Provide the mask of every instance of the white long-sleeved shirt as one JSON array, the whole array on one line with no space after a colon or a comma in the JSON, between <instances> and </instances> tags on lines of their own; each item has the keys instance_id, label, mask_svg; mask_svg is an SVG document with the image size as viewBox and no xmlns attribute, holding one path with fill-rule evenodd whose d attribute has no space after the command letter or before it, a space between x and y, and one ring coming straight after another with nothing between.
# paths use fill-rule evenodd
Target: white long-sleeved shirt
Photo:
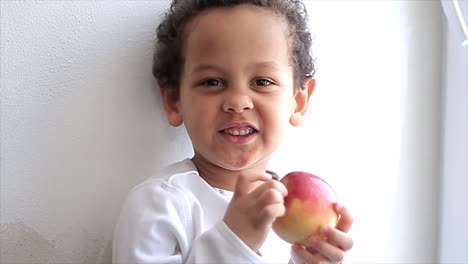
<instances>
[{"instance_id":1,"label":"white long-sleeved shirt","mask_svg":"<svg viewBox=\"0 0 468 264\"><path fill-rule=\"evenodd\" d=\"M227 263L239 264L244 263L288 263L290 256L290 245L282 240L271 230L260 251L261 257L252 250L231 231L222 220L228 204L232 196L232 192L213 189L200 175L190 158L170 166L133 188L124 203L114 231L113 246L113 263L214 263L218 264Z\"/></svg>"}]
</instances>

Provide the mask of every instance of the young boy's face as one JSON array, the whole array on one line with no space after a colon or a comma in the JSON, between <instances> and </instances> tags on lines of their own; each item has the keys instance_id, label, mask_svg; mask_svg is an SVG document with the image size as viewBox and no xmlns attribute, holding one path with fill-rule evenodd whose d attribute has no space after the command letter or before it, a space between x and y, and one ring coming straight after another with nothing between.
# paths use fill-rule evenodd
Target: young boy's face
<instances>
[{"instance_id":1,"label":"young boy's face","mask_svg":"<svg viewBox=\"0 0 468 264\"><path fill-rule=\"evenodd\" d=\"M173 103L165 96L166 114L171 125L177 126L184 122L195 150L194 159L230 170L242 170L259 165L264 167L271 154L278 146L289 123L297 125L307 105L307 91L296 94L293 88L293 68L291 64L288 36L288 27L284 19L269 10L247 5L242 5L232 8L221 8L209 10L194 18L187 26L184 37L184 64L181 75L179 100Z\"/></svg>"}]
</instances>

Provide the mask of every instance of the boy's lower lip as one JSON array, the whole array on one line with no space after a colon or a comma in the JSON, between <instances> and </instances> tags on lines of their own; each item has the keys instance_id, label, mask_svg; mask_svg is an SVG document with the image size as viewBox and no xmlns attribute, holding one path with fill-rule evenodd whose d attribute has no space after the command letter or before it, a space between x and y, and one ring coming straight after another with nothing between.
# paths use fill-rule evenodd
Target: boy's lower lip
<instances>
[{"instance_id":1,"label":"boy's lower lip","mask_svg":"<svg viewBox=\"0 0 468 264\"><path fill-rule=\"evenodd\" d=\"M254 139L258 132L254 132L250 134L244 135L238 135L236 136L221 132L220 133L224 140L228 141L229 143L238 144L244 144L248 143L252 140Z\"/></svg>"}]
</instances>

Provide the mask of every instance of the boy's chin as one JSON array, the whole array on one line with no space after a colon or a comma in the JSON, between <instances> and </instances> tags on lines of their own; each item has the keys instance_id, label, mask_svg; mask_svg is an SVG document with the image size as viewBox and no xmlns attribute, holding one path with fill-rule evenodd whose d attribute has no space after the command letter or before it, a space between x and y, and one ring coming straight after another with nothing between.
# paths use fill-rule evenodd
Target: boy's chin
<instances>
[{"instance_id":1,"label":"boy's chin","mask_svg":"<svg viewBox=\"0 0 468 264\"><path fill-rule=\"evenodd\" d=\"M260 160L258 159L242 159L226 160L219 163L219 167L234 172L250 171L254 172L258 171L259 172L264 172L268 162L268 158L265 158Z\"/></svg>"},{"instance_id":2,"label":"boy's chin","mask_svg":"<svg viewBox=\"0 0 468 264\"><path fill-rule=\"evenodd\" d=\"M256 157L250 154L227 157L213 155L212 157L206 157L200 154L201 153L196 153L192 160L196 163L203 163L207 166L213 166L226 171L232 172L253 171L251 172L260 171L258 172L264 171L268 163L270 156L262 157Z\"/></svg>"}]
</instances>

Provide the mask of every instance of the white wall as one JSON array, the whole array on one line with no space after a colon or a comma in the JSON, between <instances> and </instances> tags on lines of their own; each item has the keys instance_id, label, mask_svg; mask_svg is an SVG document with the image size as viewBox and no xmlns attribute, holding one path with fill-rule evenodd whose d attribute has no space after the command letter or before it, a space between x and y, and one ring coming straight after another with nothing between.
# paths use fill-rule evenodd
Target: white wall
<instances>
[{"instance_id":1,"label":"white wall","mask_svg":"<svg viewBox=\"0 0 468 264\"><path fill-rule=\"evenodd\" d=\"M317 54L319 61L317 80L318 85L304 130L292 131L296 134L278 155L277 161L283 172L295 167L310 171L327 178L336 189L338 194L354 213L355 223L351 231L356 245L347 256L348 263L435 263L437 259L437 221L440 120L440 100L442 35L443 21L440 1L309 1L317 39ZM297 156L291 160L292 153Z\"/></svg>"},{"instance_id":2,"label":"white wall","mask_svg":"<svg viewBox=\"0 0 468 264\"><path fill-rule=\"evenodd\" d=\"M189 142L175 143L180 136L165 126L165 118L160 110L158 96L151 73L154 28L165 2L159 1L46 1L1 1L1 217L1 263L108 263L110 259L110 242L113 225L123 198L131 186L148 176L157 168L186 155Z\"/></svg>"},{"instance_id":3,"label":"white wall","mask_svg":"<svg viewBox=\"0 0 468 264\"><path fill-rule=\"evenodd\" d=\"M150 175L154 170L191 154L189 142L183 129L171 129L166 125L151 72L153 32L162 8L167 6L167 1L47 1L1 1L1 8L1 228L0 263L109 263L112 228L122 201L130 187ZM356 221L352 231L356 246L347 256L348 263L390 263L435 262L437 257L437 189L438 179L442 30L443 20L440 2L434 1L307 1L316 42L315 48L319 66L317 88L312 100L306 124L300 129L291 129L291 136L273 157L270 167L282 174L292 170L307 170L326 178L336 189L340 197L353 211Z\"/></svg>"}]
</instances>

